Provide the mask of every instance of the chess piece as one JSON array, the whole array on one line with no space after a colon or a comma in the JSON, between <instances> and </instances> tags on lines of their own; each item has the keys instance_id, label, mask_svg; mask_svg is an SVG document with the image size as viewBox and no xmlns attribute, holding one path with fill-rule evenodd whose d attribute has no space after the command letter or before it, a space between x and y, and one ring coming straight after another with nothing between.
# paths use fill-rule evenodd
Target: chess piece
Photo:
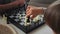
<instances>
[{"instance_id":1,"label":"chess piece","mask_svg":"<svg viewBox=\"0 0 60 34\"><path fill-rule=\"evenodd\" d=\"M27 18L26 16L25 20L25 24L23 25L28 26L31 24L30 19L30 17Z\"/></svg>"}]
</instances>

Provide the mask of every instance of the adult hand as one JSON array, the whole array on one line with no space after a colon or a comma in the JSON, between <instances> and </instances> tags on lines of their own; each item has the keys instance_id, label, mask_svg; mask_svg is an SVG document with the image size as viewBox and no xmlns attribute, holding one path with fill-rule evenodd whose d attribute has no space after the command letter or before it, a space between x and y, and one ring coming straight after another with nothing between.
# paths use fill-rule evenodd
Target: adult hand
<instances>
[{"instance_id":1,"label":"adult hand","mask_svg":"<svg viewBox=\"0 0 60 34\"><path fill-rule=\"evenodd\" d=\"M31 17L32 19L38 15L38 14L42 14L43 13L43 9L41 7L41 9L37 7L33 6L28 6L26 12L26 17Z\"/></svg>"}]
</instances>

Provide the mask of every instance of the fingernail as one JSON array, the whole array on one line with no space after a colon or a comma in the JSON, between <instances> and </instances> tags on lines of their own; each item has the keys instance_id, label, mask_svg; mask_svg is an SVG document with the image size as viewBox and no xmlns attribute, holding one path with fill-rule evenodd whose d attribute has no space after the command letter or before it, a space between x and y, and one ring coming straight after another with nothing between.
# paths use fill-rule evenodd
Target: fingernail
<instances>
[{"instance_id":1,"label":"fingernail","mask_svg":"<svg viewBox=\"0 0 60 34\"><path fill-rule=\"evenodd\" d=\"M34 17L32 16L34 15L30 15L30 18Z\"/></svg>"}]
</instances>

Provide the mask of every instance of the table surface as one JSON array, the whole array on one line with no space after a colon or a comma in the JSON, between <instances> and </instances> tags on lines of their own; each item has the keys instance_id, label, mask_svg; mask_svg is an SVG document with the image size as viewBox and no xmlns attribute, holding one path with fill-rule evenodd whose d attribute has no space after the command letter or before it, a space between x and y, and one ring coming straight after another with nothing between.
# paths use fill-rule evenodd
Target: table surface
<instances>
[{"instance_id":1,"label":"table surface","mask_svg":"<svg viewBox=\"0 0 60 34\"><path fill-rule=\"evenodd\" d=\"M35 30L29 33L30 34L53 34L53 32L51 28L46 24L43 25ZM21 30L12 24L7 24L10 26L19 34L27 34L25 33ZM0 17L0 24L3 23L1 24L6 24L6 20L5 19L1 19Z\"/></svg>"}]
</instances>

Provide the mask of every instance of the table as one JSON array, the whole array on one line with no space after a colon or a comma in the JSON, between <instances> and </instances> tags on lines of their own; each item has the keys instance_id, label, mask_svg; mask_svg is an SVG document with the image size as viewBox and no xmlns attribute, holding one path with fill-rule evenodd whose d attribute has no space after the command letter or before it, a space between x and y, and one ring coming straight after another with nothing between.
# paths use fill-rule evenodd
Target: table
<instances>
[{"instance_id":1,"label":"table","mask_svg":"<svg viewBox=\"0 0 60 34\"><path fill-rule=\"evenodd\" d=\"M46 24L43 25L35 30L29 33L30 34L53 34L53 32L51 28ZM19 34L26 34L24 32L12 24L7 24L10 26ZM2 19L0 19L0 23L5 24L6 24L6 20Z\"/></svg>"}]
</instances>

